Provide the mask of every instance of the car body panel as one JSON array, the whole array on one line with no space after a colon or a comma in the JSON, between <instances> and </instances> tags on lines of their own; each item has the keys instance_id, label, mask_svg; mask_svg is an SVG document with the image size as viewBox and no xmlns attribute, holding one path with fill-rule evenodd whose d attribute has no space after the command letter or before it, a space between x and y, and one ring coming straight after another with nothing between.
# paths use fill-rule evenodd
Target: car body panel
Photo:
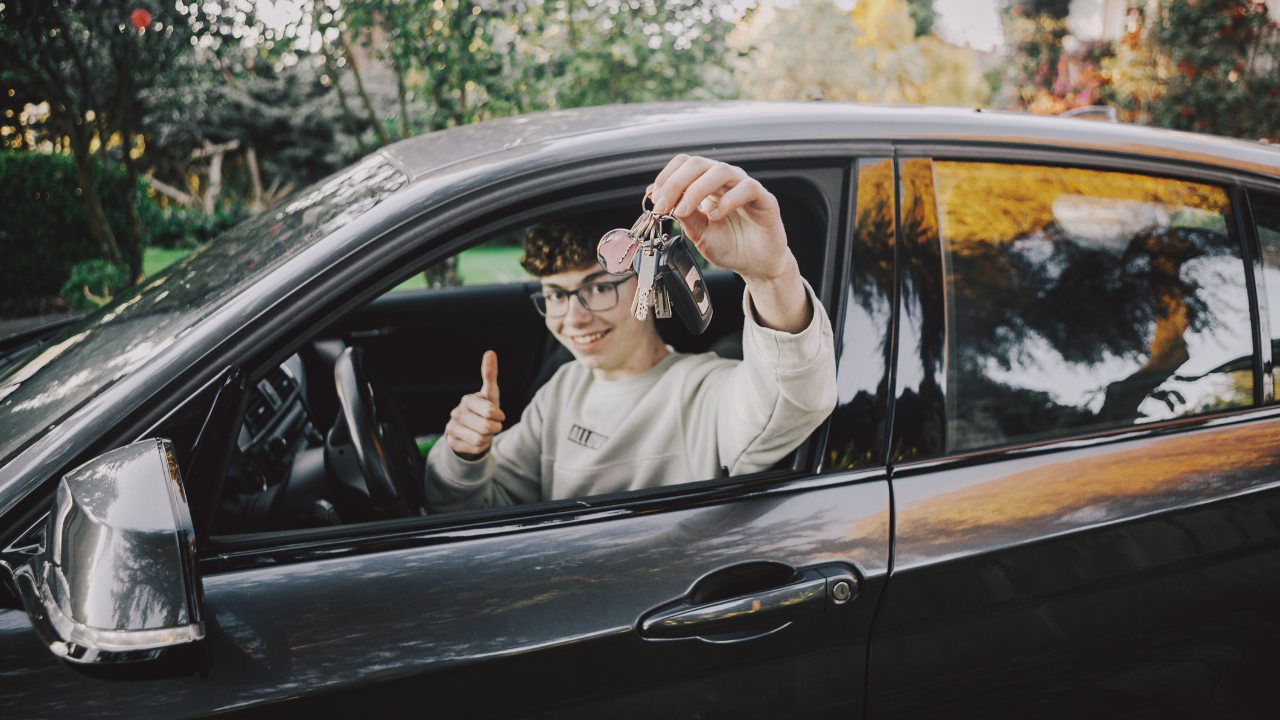
<instances>
[{"instance_id":1,"label":"car body panel","mask_svg":"<svg viewBox=\"0 0 1280 720\"><path fill-rule=\"evenodd\" d=\"M595 696L617 696L606 705L628 717L649 717L642 708L674 708L688 715L731 716L724 693L764 667L806 681L775 683L768 715L779 716L830 707L860 713L867 629L888 561L888 486L875 472L862 472L845 484L678 511L640 514L609 522L556 523L525 532L467 539L468 532L441 533L395 551L340 542L304 560L204 576L210 658L208 676L116 683L84 678L29 637L33 632L20 610L0 610L0 647L6 652L4 702L26 717L57 717L68 711L135 718L198 715L293 699L320 691L346 695L316 698L321 715L331 714L334 701L371 709L403 708L416 692L445 714L499 715L574 704ZM860 595L845 606L765 638L734 645L716 645L697 640L646 641L631 630L643 613L684 594L695 580L713 571L759 558L805 566L842 562L858 569ZM528 683L516 671L531 672L521 659L551 648L562 665L540 670L546 684ZM663 688L680 682L703 690L670 696ZM389 692L382 684L403 679L408 685ZM508 682L528 694L501 690ZM583 677L597 680L584 694ZM270 713L289 709L272 704Z\"/></svg>"},{"instance_id":2,"label":"car body panel","mask_svg":"<svg viewBox=\"0 0 1280 720\"><path fill-rule=\"evenodd\" d=\"M870 717L1126 717L1145 716L1262 717L1271 713L1266 688L1280 666L1272 649L1277 636L1280 564L1276 503L1280 501L1280 409L1258 408L1157 422L1104 432L1060 432L1060 439L946 456L943 440L948 347L943 263L933 205L933 175L928 158L901 159L901 243L910 265L904 266L891 480L895 506L894 561L872 637L868 692Z\"/></svg>"}]
</instances>

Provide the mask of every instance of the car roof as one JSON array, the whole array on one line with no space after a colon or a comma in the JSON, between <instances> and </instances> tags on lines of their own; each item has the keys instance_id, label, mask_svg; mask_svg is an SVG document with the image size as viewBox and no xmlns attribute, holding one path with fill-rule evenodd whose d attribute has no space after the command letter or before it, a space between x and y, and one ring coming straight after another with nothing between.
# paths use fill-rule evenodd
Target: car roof
<instances>
[{"instance_id":1,"label":"car roof","mask_svg":"<svg viewBox=\"0 0 1280 720\"><path fill-rule=\"evenodd\" d=\"M977 109L825 102L766 102L726 101L624 104L537 113L500 119L417 136L383 149L414 179L440 174L460 165L500 162L499 155L528 152L539 146L615 143L620 151L637 146L694 144L700 139L726 144L772 141L867 141L1004 144L1111 152L1206 164L1280 178L1280 150L1260 142L1117 123Z\"/></svg>"}]
</instances>

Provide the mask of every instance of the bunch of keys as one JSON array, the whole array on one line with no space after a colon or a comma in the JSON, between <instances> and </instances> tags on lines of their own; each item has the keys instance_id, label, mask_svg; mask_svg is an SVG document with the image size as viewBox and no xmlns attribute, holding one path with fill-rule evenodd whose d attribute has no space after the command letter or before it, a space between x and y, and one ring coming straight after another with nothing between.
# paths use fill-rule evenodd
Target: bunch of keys
<instances>
[{"instance_id":1,"label":"bunch of keys","mask_svg":"<svg viewBox=\"0 0 1280 720\"><path fill-rule=\"evenodd\" d=\"M645 205L650 199L647 194L642 201L642 213L630 229L615 229L605 234L598 243L597 254L600 265L611 274L620 275L632 270L638 272L638 283L631 310L637 320L646 320L648 313L649 298L653 297L656 318L671 318L673 307L692 334L701 334L709 324L713 311L703 276L681 236L671 237L664 230L665 223L675 218L670 215L657 215Z\"/></svg>"}]
</instances>

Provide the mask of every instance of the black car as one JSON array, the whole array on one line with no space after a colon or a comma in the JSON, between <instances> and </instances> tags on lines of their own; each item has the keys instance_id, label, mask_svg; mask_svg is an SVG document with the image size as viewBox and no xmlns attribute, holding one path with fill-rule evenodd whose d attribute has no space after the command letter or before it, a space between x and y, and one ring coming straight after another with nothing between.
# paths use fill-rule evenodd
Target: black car
<instances>
[{"instance_id":1,"label":"black car","mask_svg":"<svg viewBox=\"0 0 1280 720\"><path fill-rule=\"evenodd\" d=\"M842 103L629 105L535 114L447 130L398 143L263 213L36 347L0 374L0 712L5 718L228 715L506 717L1272 717L1280 659L1280 411L1276 406L1272 360L1280 330L1280 152L1261 144L1097 122L964 110L848 105ZM827 423L768 472L477 512L431 513L422 493L422 453L439 435L457 398L480 387L479 358L488 349L503 357L503 410L512 418L565 359L528 299L535 284L516 263L524 230L572 213L613 209L624 227L637 216L646 185L675 152L694 152L741 166L778 196L792 250L836 328L839 404ZM705 334L660 320L666 342L685 352L741 353L741 279L706 268L715 313Z\"/></svg>"}]
</instances>

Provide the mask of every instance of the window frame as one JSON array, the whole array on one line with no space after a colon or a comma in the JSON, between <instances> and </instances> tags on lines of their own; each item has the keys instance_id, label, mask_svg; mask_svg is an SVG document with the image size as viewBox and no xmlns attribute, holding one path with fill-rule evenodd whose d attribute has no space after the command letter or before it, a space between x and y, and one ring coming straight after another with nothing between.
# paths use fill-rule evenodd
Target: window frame
<instances>
[{"instance_id":1,"label":"window frame","mask_svg":"<svg viewBox=\"0 0 1280 720\"><path fill-rule=\"evenodd\" d=\"M634 197L645 187L637 178L662 168L670 153L649 151L641 155L513 181L513 187L492 188L457 198L444 208L462 221L443 229L436 212L426 212L353 254L352 270L338 273L324 285L338 290L338 298L325 303L325 309L278 332L271 343L243 361L245 386L250 387L324 328L444 258L480 244L492 235L560 214ZM311 557L331 557L340 547L356 553L386 551L390 543L440 543L452 538L509 533L746 498L882 479L884 467L873 467L815 478L812 458L820 456L829 421L824 421L802 448L814 445L794 468L607 495L488 510L444 514L306 530L281 531L214 538L202 547L201 574L262 566L260 562L299 561ZM793 143L684 150L706 153L726 162L747 166L754 177L768 181L789 178L809 181L823 191L828 231L820 255L818 294L837 329L843 316L830 302L840 275L831 260L840 256L846 237L844 201L849 192L847 167L864 153L861 143ZM840 170L839 187L826 187L805 175L813 170ZM407 245L410 249L392 261L388 252L377 261L385 245ZM248 393L240 399L234 417L243 415Z\"/></svg>"},{"instance_id":2,"label":"window frame","mask_svg":"<svg viewBox=\"0 0 1280 720\"><path fill-rule=\"evenodd\" d=\"M1248 295L1253 342L1254 406L1112 429L1067 434L1057 437L987 448L964 450L919 459L889 460L892 473L915 473L980 464L1119 442L1140 438L1177 434L1201 428L1231 425L1280 417L1280 406L1264 403L1263 372L1267 359L1260 341L1260 316L1267 311L1266 301L1257 291L1261 274L1256 233L1250 222L1245 191L1250 188L1280 194L1280 178L1271 178L1204 165L1188 159L1162 159L1104 151L980 143L943 143L929 141L895 143L895 162L913 158L925 158L934 161L1021 164L1120 172L1219 186L1227 193L1235 217ZM900 328L894 344L900 343L901 324L906 321L900 303L895 309L895 324ZM902 436L896 412L889 434L892 443ZM902 205L902 183L896 189L898 206ZM896 374L893 395L896 401L898 390Z\"/></svg>"}]
</instances>

